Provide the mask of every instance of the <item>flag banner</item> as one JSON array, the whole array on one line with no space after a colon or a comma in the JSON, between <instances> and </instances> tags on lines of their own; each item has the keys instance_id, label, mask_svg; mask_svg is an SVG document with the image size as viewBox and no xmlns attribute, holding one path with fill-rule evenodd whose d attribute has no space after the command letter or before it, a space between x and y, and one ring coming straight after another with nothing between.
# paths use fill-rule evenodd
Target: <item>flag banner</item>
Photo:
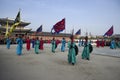
<instances>
[{"instance_id":1,"label":"flag banner","mask_svg":"<svg viewBox=\"0 0 120 80\"><path fill-rule=\"evenodd\" d=\"M10 33L11 33L15 30L16 26L17 26L21 23L19 22L20 23L16 23L12 25L10 29Z\"/></svg>"},{"instance_id":2,"label":"flag banner","mask_svg":"<svg viewBox=\"0 0 120 80\"><path fill-rule=\"evenodd\" d=\"M5 37L8 37L8 22L7 20L6 30Z\"/></svg>"},{"instance_id":3,"label":"flag banner","mask_svg":"<svg viewBox=\"0 0 120 80\"><path fill-rule=\"evenodd\" d=\"M80 35L81 33L81 29L80 29L74 34L76 35Z\"/></svg>"},{"instance_id":4,"label":"flag banner","mask_svg":"<svg viewBox=\"0 0 120 80\"><path fill-rule=\"evenodd\" d=\"M51 28L51 33L57 33L58 34L65 29L65 18L55 24L52 29ZM53 31L54 29L54 32L52 32Z\"/></svg>"},{"instance_id":5,"label":"flag banner","mask_svg":"<svg viewBox=\"0 0 120 80\"><path fill-rule=\"evenodd\" d=\"M113 25L112 27L102 36L112 36L113 32Z\"/></svg>"},{"instance_id":6,"label":"flag banner","mask_svg":"<svg viewBox=\"0 0 120 80\"><path fill-rule=\"evenodd\" d=\"M11 26L10 31L8 34L10 35L20 23L20 11L19 11L16 17L13 25Z\"/></svg>"},{"instance_id":7,"label":"flag banner","mask_svg":"<svg viewBox=\"0 0 120 80\"><path fill-rule=\"evenodd\" d=\"M36 31L36 33L41 32L42 32L42 24Z\"/></svg>"},{"instance_id":8,"label":"flag banner","mask_svg":"<svg viewBox=\"0 0 120 80\"><path fill-rule=\"evenodd\" d=\"M14 22L15 23L21 22L20 21L20 11L19 11Z\"/></svg>"}]
</instances>

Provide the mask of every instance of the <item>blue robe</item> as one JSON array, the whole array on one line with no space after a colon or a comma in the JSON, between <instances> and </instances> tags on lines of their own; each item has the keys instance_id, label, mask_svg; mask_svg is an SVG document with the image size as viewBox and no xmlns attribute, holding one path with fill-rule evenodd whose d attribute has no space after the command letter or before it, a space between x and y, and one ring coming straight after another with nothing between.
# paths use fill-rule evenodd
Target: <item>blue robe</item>
<instances>
[{"instance_id":1,"label":"blue robe","mask_svg":"<svg viewBox=\"0 0 120 80\"><path fill-rule=\"evenodd\" d=\"M8 38L7 37L6 43L7 43L6 47L8 48L6 49L10 49L11 40Z\"/></svg>"},{"instance_id":2,"label":"blue robe","mask_svg":"<svg viewBox=\"0 0 120 80\"><path fill-rule=\"evenodd\" d=\"M32 48L34 48L35 40L32 40Z\"/></svg>"},{"instance_id":3,"label":"blue robe","mask_svg":"<svg viewBox=\"0 0 120 80\"><path fill-rule=\"evenodd\" d=\"M110 48L112 49L116 49L116 45L115 40L112 40L110 44Z\"/></svg>"},{"instance_id":4,"label":"blue robe","mask_svg":"<svg viewBox=\"0 0 120 80\"><path fill-rule=\"evenodd\" d=\"M79 39L78 46L80 47L82 45L82 41L80 40Z\"/></svg>"},{"instance_id":5,"label":"blue robe","mask_svg":"<svg viewBox=\"0 0 120 80\"><path fill-rule=\"evenodd\" d=\"M90 58L89 45L89 43L85 43L85 44L82 54L82 59L86 59L89 60Z\"/></svg>"},{"instance_id":6,"label":"blue robe","mask_svg":"<svg viewBox=\"0 0 120 80\"><path fill-rule=\"evenodd\" d=\"M75 43L73 41L72 45L70 41L68 43L69 52L68 50L68 62L74 64L76 63L76 59L75 50Z\"/></svg>"},{"instance_id":7,"label":"blue robe","mask_svg":"<svg viewBox=\"0 0 120 80\"><path fill-rule=\"evenodd\" d=\"M17 55L21 55L22 53L23 44L23 40L21 38L17 38L16 41L17 45L18 43L16 51Z\"/></svg>"},{"instance_id":8,"label":"blue robe","mask_svg":"<svg viewBox=\"0 0 120 80\"><path fill-rule=\"evenodd\" d=\"M120 48L120 41L117 42L117 47Z\"/></svg>"},{"instance_id":9,"label":"blue robe","mask_svg":"<svg viewBox=\"0 0 120 80\"><path fill-rule=\"evenodd\" d=\"M65 46L66 42L67 41L63 40L60 42L62 43L61 50L63 53L65 50Z\"/></svg>"},{"instance_id":10,"label":"blue robe","mask_svg":"<svg viewBox=\"0 0 120 80\"><path fill-rule=\"evenodd\" d=\"M56 41L54 40L51 41L52 47L51 51L54 53L55 53L55 51Z\"/></svg>"},{"instance_id":11,"label":"blue robe","mask_svg":"<svg viewBox=\"0 0 120 80\"><path fill-rule=\"evenodd\" d=\"M35 42L35 53L38 54L39 54L39 48L40 42L41 41L37 40Z\"/></svg>"}]
</instances>

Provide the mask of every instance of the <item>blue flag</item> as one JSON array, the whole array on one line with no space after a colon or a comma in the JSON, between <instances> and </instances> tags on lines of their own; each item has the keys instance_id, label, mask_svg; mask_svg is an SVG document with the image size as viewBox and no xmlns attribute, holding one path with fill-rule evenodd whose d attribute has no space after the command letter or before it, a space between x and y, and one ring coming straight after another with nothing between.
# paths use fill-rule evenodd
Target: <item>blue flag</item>
<instances>
[{"instance_id":1,"label":"blue flag","mask_svg":"<svg viewBox=\"0 0 120 80\"><path fill-rule=\"evenodd\" d=\"M42 32L42 25L36 30L37 34L38 32Z\"/></svg>"},{"instance_id":2,"label":"blue flag","mask_svg":"<svg viewBox=\"0 0 120 80\"><path fill-rule=\"evenodd\" d=\"M16 23L20 22L20 11L19 11L15 19L14 23Z\"/></svg>"},{"instance_id":3,"label":"blue flag","mask_svg":"<svg viewBox=\"0 0 120 80\"><path fill-rule=\"evenodd\" d=\"M113 32L113 25L112 27L102 36L112 36Z\"/></svg>"},{"instance_id":4,"label":"blue flag","mask_svg":"<svg viewBox=\"0 0 120 80\"><path fill-rule=\"evenodd\" d=\"M81 33L81 29L80 29L74 34L76 35L80 35Z\"/></svg>"}]
</instances>

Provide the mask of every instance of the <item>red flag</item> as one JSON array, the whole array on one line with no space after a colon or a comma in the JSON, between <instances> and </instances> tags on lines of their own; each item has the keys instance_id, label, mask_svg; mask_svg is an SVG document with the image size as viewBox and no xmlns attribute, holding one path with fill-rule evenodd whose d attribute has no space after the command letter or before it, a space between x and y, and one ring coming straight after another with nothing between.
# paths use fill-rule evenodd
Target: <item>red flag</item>
<instances>
[{"instance_id":1,"label":"red flag","mask_svg":"<svg viewBox=\"0 0 120 80\"><path fill-rule=\"evenodd\" d=\"M113 33L113 26L103 35L106 36L111 36Z\"/></svg>"},{"instance_id":2,"label":"red flag","mask_svg":"<svg viewBox=\"0 0 120 80\"><path fill-rule=\"evenodd\" d=\"M54 33L59 33L65 29L65 18L55 24L51 30L52 34L53 32L52 31L54 28Z\"/></svg>"}]
</instances>

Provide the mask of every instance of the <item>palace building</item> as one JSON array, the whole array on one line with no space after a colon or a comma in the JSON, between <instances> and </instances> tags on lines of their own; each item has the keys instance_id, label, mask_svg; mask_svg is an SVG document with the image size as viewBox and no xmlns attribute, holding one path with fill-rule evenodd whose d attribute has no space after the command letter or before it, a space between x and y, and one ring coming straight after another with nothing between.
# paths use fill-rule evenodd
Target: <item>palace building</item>
<instances>
[{"instance_id":1,"label":"palace building","mask_svg":"<svg viewBox=\"0 0 120 80\"><path fill-rule=\"evenodd\" d=\"M31 23L22 21L21 22L16 28L13 32L10 37L17 37L18 35L22 35L23 37L27 34L25 33L29 33L32 29L28 28L24 28L30 24ZM0 18L0 36L1 34L0 38L4 38L5 37L6 29L7 21L8 23L8 31L9 31L11 26L14 24L14 20L13 19L5 18Z\"/></svg>"}]
</instances>

